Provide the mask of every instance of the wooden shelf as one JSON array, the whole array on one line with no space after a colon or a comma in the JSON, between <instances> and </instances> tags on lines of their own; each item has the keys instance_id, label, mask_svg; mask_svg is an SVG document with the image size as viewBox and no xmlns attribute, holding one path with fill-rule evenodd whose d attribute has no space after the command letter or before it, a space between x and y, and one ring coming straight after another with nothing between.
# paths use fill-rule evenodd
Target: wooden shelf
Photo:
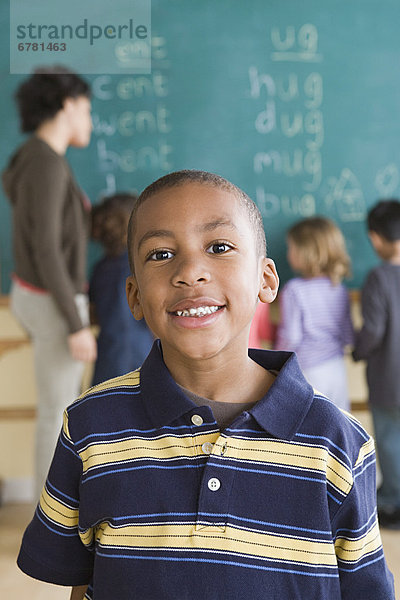
<instances>
[{"instance_id":1,"label":"wooden shelf","mask_svg":"<svg viewBox=\"0 0 400 600\"><path fill-rule=\"evenodd\" d=\"M36 419L36 408L32 407L5 407L0 409L0 421L11 421L32 420Z\"/></svg>"},{"instance_id":2,"label":"wooden shelf","mask_svg":"<svg viewBox=\"0 0 400 600\"><path fill-rule=\"evenodd\" d=\"M28 338L24 339L6 339L0 340L0 357L4 354L8 352L29 344L30 342Z\"/></svg>"}]
</instances>

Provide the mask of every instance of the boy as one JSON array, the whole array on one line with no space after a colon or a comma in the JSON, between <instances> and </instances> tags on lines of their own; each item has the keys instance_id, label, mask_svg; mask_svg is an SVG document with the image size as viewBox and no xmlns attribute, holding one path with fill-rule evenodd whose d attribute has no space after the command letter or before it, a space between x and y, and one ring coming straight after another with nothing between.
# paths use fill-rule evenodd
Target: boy
<instances>
[{"instance_id":1,"label":"boy","mask_svg":"<svg viewBox=\"0 0 400 600\"><path fill-rule=\"evenodd\" d=\"M369 211L368 218L369 237L376 252L383 262L369 273L362 291L362 301L363 326L357 336L353 356L355 360L367 359L367 379L369 390L369 398L374 424L375 436L382 475L382 484L378 491L378 513L381 526L400 530L400 371L399 367L400 345L400 202L396 200L387 200L380 202Z\"/></svg>"},{"instance_id":2,"label":"boy","mask_svg":"<svg viewBox=\"0 0 400 600\"><path fill-rule=\"evenodd\" d=\"M374 457L373 443L357 422L313 391L300 372L295 355L288 352L247 351L249 330L258 299L269 303L277 296L278 278L273 261L267 257L261 215L253 202L235 186L217 175L196 171L183 171L160 178L141 194L131 216L128 241L132 275L127 281L127 300L135 319L144 318L158 339L140 370L92 388L66 411L64 427L37 513L25 534L18 565L28 574L55 583L76 586L72 598L117 599L161 600L282 599L289 600L394 599L393 581L385 563L376 520Z\"/></svg>"}]
</instances>

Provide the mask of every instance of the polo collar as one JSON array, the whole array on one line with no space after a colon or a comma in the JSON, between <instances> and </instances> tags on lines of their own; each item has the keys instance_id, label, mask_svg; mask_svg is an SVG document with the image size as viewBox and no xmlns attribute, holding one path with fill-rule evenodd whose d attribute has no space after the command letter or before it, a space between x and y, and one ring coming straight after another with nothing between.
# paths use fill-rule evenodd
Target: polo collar
<instances>
[{"instance_id":1,"label":"polo collar","mask_svg":"<svg viewBox=\"0 0 400 600\"><path fill-rule=\"evenodd\" d=\"M314 394L312 386L307 382L301 370L295 353L291 352L259 350L250 350L249 355L256 362L265 368L272 371L278 371L277 377L267 393L249 412L263 429L279 439L292 440L310 409L313 400Z\"/></svg>"},{"instance_id":2,"label":"polo collar","mask_svg":"<svg viewBox=\"0 0 400 600\"><path fill-rule=\"evenodd\" d=\"M311 406L314 394L312 386L307 382L302 373L295 354L290 352L259 350L249 350L249 354L252 359L266 369L279 372L276 379L267 393L253 408L248 411L261 427L273 436L282 439L292 439L303 421ZM141 389L149 417L155 428L160 428L171 423L185 414L199 408L184 393L174 380L163 361L160 341L156 339L150 353L143 364L141 370Z\"/></svg>"},{"instance_id":3,"label":"polo collar","mask_svg":"<svg viewBox=\"0 0 400 600\"><path fill-rule=\"evenodd\" d=\"M159 428L169 424L195 408L196 406L184 393L173 379L163 360L160 340L156 340L149 354L143 364L140 371L140 386L149 418L155 427Z\"/></svg>"}]
</instances>

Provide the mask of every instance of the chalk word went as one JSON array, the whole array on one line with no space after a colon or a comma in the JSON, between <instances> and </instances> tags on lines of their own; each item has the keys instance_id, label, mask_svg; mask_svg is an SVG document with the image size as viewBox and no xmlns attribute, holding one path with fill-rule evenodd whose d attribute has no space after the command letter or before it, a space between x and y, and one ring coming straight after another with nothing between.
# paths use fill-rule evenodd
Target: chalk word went
<instances>
[{"instance_id":1,"label":"chalk word went","mask_svg":"<svg viewBox=\"0 0 400 600\"><path fill-rule=\"evenodd\" d=\"M113 136L116 132L125 137L133 136L137 133L153 133L166 134L171 132L172 126L170 119L171 113L165 106L159 105L154 112L146 110L141 110L136 112L130 111L125 111L118 115L114 113L107 118L102 118L97 113L93 113L92 117L94 134L99 135Z\"/></svg>"}]
</instances>

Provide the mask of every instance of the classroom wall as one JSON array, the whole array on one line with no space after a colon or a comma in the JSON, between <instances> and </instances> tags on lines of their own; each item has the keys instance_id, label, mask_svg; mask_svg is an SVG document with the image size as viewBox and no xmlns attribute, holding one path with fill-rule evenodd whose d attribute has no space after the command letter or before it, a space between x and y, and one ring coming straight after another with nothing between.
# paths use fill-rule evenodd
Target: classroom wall
<instances>
[{"instance_id":1,"label":"classroom wall","mask_svg":"<svg viewBox=\"0 0 400 600\"><path fill-rule=\"evenodd\" d=\"M251 0L242 3L229 0L152 0L152 73L147 75L101 73L87 76L93 87L93 135L89 149L72 149L67 153L76 177L92 201L97 202L101 194L123 189L141 190L154 179L172 170L187 168L211 170L233 181L257 201L264 218L271 256L278 261L282 282L290 276L285 247L285 231L294 221L318 213L333 217L344 231L353 263L354 277L349 287L360 287L365 275L376 261L365 232L365 214L377 198L400 194L400 121L397 117L400 95L398 24L400 20L399 0L337 0L328 3L317 0ZM9 34L8 1L0 2L0 37L5 47L0 56L1 109L3 142L0 148L0 166L4 165L13 149L21 142L13 95L23 75L10 75L6 43ZM0 271L3 293L8 293L12 263L9 207L0 190Z\"/></svg>"}]
</instances>

